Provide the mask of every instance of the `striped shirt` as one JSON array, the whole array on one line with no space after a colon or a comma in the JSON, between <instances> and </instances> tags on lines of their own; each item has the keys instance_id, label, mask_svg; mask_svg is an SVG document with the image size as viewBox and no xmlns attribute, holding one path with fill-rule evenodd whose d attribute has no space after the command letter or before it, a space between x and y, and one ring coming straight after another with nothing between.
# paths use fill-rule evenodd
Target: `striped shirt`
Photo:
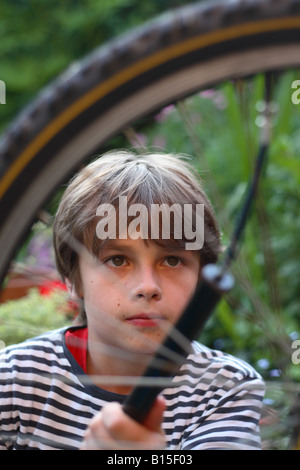
<instances>
[{"instance_id":1,"label":"striped shirt","mask_svg":"<svg viewBox=\"0 0 300 470\"><path fill-rule=\"evenodd\" d=\"M78 449L82 441L84 432L91 419L106 403L114 401L123 402L124 396L109 392L95 385L82 370L65 344L65 329L61 329L2 350L0 354L0 449L43 449ZM164 417L163 426L167 440L167 448L171 450L232 449L260 449L259 423L264 387L261 377L246 363L220 351L215 351L194 342L193 351L189 356L178 377L173 378L173 385L163 391L167 406Z\"/></svg>"}]
</instances>

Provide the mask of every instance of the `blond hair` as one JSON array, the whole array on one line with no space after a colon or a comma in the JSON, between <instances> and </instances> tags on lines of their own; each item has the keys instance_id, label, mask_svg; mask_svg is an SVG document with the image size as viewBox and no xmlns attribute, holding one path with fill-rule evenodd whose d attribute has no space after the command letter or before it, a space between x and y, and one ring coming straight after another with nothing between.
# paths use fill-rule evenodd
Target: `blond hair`
<instances>
[{"instance_id":1,"label":"blond hair","mask_svg":"<svg viewBox=\"0 0 300 470\"><path fill-rule=\"evenodd\" d=\"M213 209L192 166L180 156L168 154L154 154L138 155L128 151L112 151L99 158L88 165L74 177L64 194L57 212L54 224L54 245L58 270L63 278L68 278L78 291L80 284L80 277L78 263L78 252L70 240L87 248L93 255L98 256L102 241L96 236L97 208L102 204L109 203L117 208L117 202L120 196L126 196L129 204L141 203L149 208L153 204L192 204L193 208L198 204L204 204L204 244L200 252L201 265L216 262L220 247L220 233ZM171 237L168 241L154 240L158 243L164 243L177 244L181 242Z\"/></svg>"}]
</instances>

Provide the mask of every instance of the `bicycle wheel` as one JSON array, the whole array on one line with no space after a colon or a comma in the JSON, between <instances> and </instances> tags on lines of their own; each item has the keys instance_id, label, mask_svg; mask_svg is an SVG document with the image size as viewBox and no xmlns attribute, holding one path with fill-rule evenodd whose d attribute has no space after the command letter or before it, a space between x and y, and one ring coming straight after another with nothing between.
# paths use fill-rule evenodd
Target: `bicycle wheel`
<instances>
[{"instance_id":1,"label":"bicycle wheel","mask_svg":"<svg viewBox=\"0 0 300 470\"><path fill-rule=\"evenodd\" d=\"M0 213L2 222L0 237L0 246L5 247L0 267L2 278L18 245L40 209L58 186L63 182L89 157L103 148L108 140L136 121L169 105L202 90L228 80L251 76L258 73L279 71L299 66L300 36L300 6L298 1L279 2L275 1L265 2L242 1L233 3L221 2L195 5L177 10L111 43L95 52L81 63L75 65L41 94L37 99L17 120L1 140L1 164L2 168Z\"/></svg>"},{"instance_id":2,"label":"bicycle wheel","mask_svg":"<svg viewBox=\"0 0 300 470\"><path fill-rule=\"evenodd\" d=\"M298 1L276 2L243 1L196 4L168 13L150 24L112 42L96 51L82 62L74 65L54 83L40 94L36 100L26 109L6 132L1 141L1 196L0 213L1 221L0 246L6 247L1 260L0 273L2 277L17 246L42 205L62 181L90 155L100 150L107 140L136 119L192 93L229 78L236 78L264 71L293 67L299 64L300 20L300 10Z\"/></svg>"}]
</instances>

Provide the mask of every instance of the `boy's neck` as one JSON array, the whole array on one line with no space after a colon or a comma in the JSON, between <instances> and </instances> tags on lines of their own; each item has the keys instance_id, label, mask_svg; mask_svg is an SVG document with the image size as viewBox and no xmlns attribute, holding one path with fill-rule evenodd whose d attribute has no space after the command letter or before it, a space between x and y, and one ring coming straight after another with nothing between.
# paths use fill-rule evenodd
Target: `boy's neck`
<instances>
[{"instance_id":1,"label":"boy's neck","mask_svg":"<svg viewBox=\"0 0 300 470\"><path fill-rule=\"evenodd\" d=\"M104 347L102 352L97 346L97 351L88 345L87 352L87 373L91 378L93 382L101 388L114 393L125 395L129 394L132 390L134 386L131 379L133 379L142 375L151 359L151 356L138 355L138 361L137 359L137 355L130 354L127 356L135 357L134 361L128 359L128 357L123 358L119 356L117 357L108 352L109 353L104 352L105 348L109 350L110 347ZM108 378L107 383L102 380L106 377ZM127 376L130 379L125 384ZM99 377L100 381L97 381L97 377ZM120 377L120 381L117 381L118 377ZM112 378L111 382L108 380Z\"/></svg>"}]
</instances>

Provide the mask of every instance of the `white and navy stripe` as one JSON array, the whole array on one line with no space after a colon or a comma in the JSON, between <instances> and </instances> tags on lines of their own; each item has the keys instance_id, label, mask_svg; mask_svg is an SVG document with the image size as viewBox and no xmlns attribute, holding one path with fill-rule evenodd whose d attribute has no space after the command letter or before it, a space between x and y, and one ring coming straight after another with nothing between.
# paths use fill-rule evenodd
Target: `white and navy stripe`
<instances>
[{"instance_id":1,"label":"white and navy stripe","mask_svg":"<svg viewBox=\"0 0 300 470\"><path fill-rule=\"evenodd\" d=\"M89 421L107 402L116 401L122 402L125 397L104 390L93 384L87 377L82 381L83 372L66 347L63 329L2 350L0 356L0 449L78 449ZM194 354L190 355L179 376L174 379L173 386L164 391L167 404L163 425L170 450L223 449L260 449L259 421L264 390L263 382L256 372L246 363L221 352L211 350L197 343L193 343Z\"/></svg>"}]
</instances>

